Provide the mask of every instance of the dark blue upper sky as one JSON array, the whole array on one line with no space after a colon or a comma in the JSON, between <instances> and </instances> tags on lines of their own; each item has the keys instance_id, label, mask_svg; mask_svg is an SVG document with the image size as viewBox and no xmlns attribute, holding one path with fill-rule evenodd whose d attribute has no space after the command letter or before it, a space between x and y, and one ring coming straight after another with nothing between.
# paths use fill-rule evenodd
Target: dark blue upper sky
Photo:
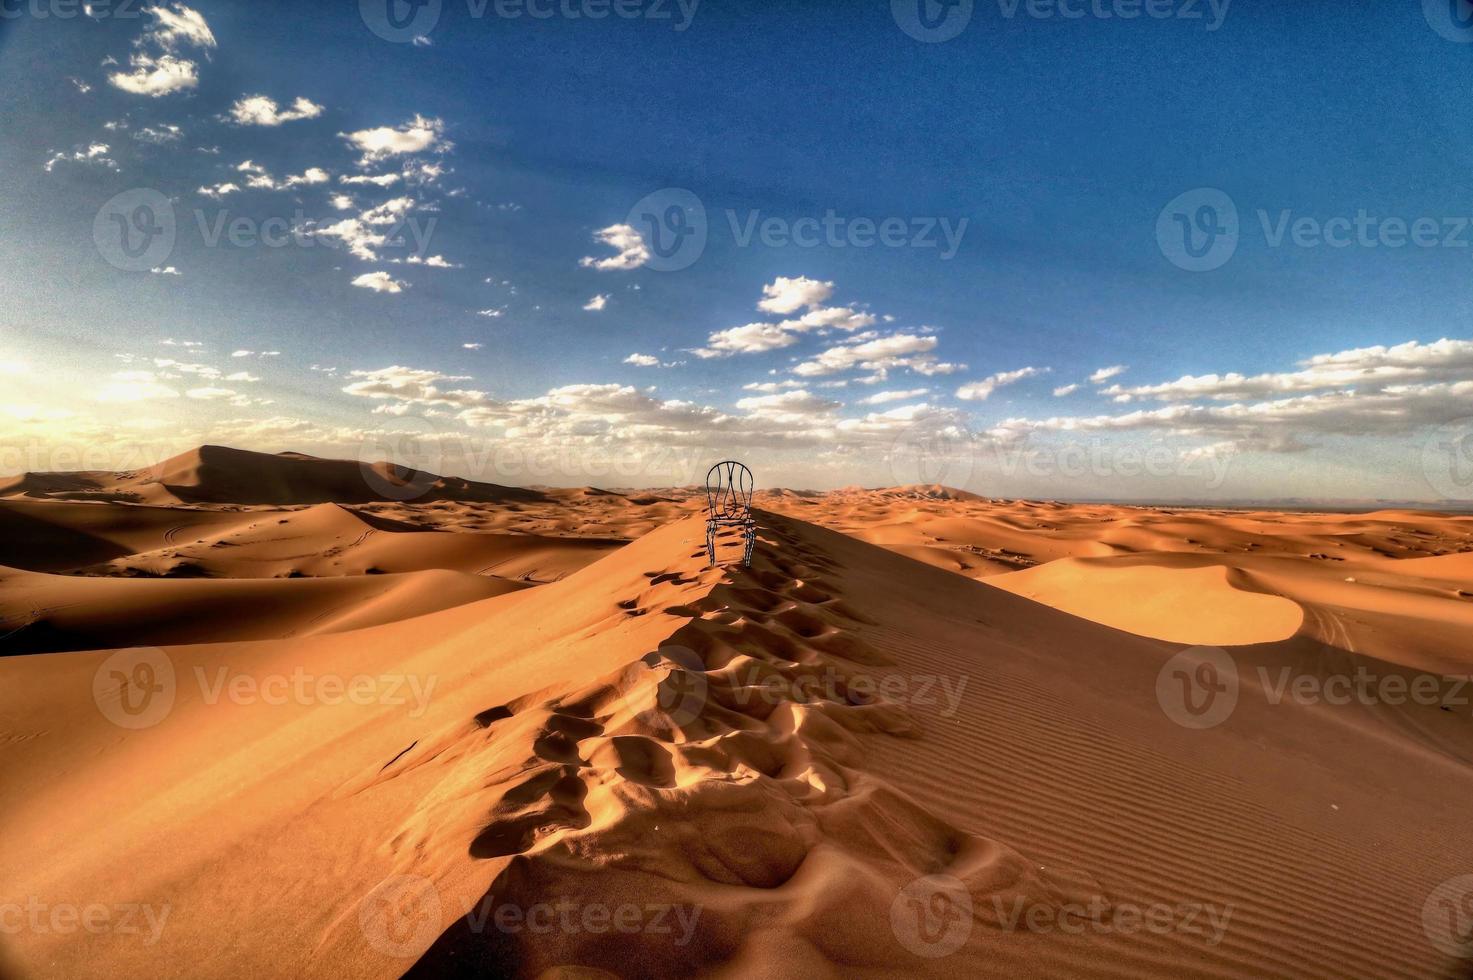
<instances>
[{"instance_id":1,"label":"dark blue upper sky","mask_svg":"<svg viewBox=\"0 0 1473 980\"><path fill-rule=\"evenodd\" d=\"M64 18L65 0L0 0L0 194L6 302L0 344L32 426L59 392L78 440L92 423L176 428L275 449L352 444L384 419L411 415L490 438L615 445L648 437L738 442L791 483L890 482L882 462L898 427L929 419L987 441L1083 438L1233 455L1233 474L1211 487L1174 469L1162 494L1438 497L1425 478L1424 429L1453 420L1473 359L1463 345L1473 288L1469 191L1473 51L1451 16L1440 35L1436 3L1157 2L1172 17L1121 19L1113 0L1045 5L977 2L957 37L935 44L907 35L891 3L701 2L691 17L671 0L626 0L638 19L566 17L598 0L542 0L550 18L496 16L496 5L445 0L420 43L384 41L369 28L374 5L196 1L165 12L207 24L208 42L135 7ZM316 247L209 244L212 221L273 219L319 230L396 200L451 269L404 263L416 247ZM627 223L636 200L671 187L692 191L705 210L705 246L693 263L671 272L633 256L614 269L583 264L619 253L596 235ZM117 269L94 239L94 223L116 194L139 187L169 199L178 232L157 273ZM776 218L779 229L832 213L851 237L856 219L903 221L906 243L893 248L739 242L744 222ZM1198 218L1197 188L1218 190L1236 209L1235 250L1215 268L1192 272L1171 236ZM1105 485L1013 474L1018 493L1149 496L1152 488L1107 468ZM193 63L194 83L154 93L111 80L169 57ZM370 158L357 134L412 129L415 118L434 124L430 145ZM758 310L764 287L783 277L833 285L815 302ZM319 106L304 118L260 126L231 115L242 98ZM1437 244L1395 246L1386 218L1435 221ZM933 221L956 229L966 222L954 255L913 241ZM1310 244L1361 212L1374 222L1362 241ZM867 319L817 328L778 321L838 307ZM1339 353L1353 375L1325 377L1307 359ZM768 343L712 335L764 321ZM971 476L980 486L1008 477L982 464ZM393 187L343 179L402 173ZM316 167L323 179L281 184ZM667 366L625 363L636 352ZM1220 381L1158 387L1214 374Z\"/></svg>"}]
</instances>

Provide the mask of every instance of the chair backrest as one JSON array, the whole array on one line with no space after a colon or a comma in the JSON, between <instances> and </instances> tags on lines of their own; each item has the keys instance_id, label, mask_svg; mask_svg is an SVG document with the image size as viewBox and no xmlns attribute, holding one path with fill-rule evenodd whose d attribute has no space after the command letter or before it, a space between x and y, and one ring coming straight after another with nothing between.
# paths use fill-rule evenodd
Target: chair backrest
<instances>
[{"instance_id":1,"label":"chair backrest","mask_svg":"<svg viewBox=\"0 0 1473 980\"><path fill-rule=\"evenodd\" d=\"M727 460L718 463L711 467L706 478L709 517L718 519L723 518L745 517L750 513L754 484L753 474L746 466L737 461Z\"/></svg>"}]
</instances>

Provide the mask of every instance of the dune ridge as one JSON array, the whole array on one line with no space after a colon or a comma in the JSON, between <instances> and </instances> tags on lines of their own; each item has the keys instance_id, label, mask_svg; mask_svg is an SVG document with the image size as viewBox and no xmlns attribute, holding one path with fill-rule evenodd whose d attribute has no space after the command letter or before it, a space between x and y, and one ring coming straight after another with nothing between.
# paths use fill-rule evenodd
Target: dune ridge
<instances>
[{"instance_id":1,"label":"dune ridge","mask_svg":"<svg viewBox=\"0 0 1473 980\"><path fill-rule=\"evenodd\" d=\"M1420 935L1420 902L1472 840L1459 814L1469 787L1468 720L1421 706L1336 713L1245 698L1227 726L1192 732L1168 720L1154 696L1155 675L1180 646L1119 632L794 519L765 512L754 567L706 568L698 518L666 526L554 583L356 632L276 642L169 648L178 668L231 662L259 672L287 659L319 670L395 668L438 678L441 695L416 717L399 708L180 704L164 723L118 742L117 730L95 723L5 750L39 772L104 749L106 775L86 764L29 800L0 799L16 818L0 856L5 878L45 895L77 894L121 878L175 908L158 950L104 936L87 950L32 940L20 953L64 968L82 954L125 972L150 964L164 975L223 975L268 968L312 975L519 975L574 967L626 974L777 974L1344 976L1450 976L1455 967ZM691 941L652 931L617 937L488 929L475 910L549 902L686 909ZM1021 925L1010 909L1053 923L1068 910L1160 907L1230 910L1225 932L1118 928L1072 934ZM35 706L13 723L41 727L87 700L65 677L89 673L101 653L0 660L0 680L28 659ZM934 875L953 886L943 934L962 938L949 955L932 959L912 917L928 906L905 890ZM1332 649L1305 635L1237 649L1241 664L1321 669ZM164 816L215 828L207 840L139 836ZM272 950L223 944L217 923L228 913L233 929L269 932ZM111 814L83 845L75 834L98 814L101 796ZM1341 779L1339 761L1348 755L1363 766L1358 782ZM43 870L27 854L65 854Z\"/></svg>"}]
</instances>

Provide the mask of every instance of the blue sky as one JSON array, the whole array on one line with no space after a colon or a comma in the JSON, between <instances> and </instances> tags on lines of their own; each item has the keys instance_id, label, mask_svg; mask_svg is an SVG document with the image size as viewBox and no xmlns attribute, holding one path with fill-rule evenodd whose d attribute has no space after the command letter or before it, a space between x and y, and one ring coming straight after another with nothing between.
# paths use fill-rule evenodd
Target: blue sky
<instances>
[{"instance_id":1,"label":"blue sky","mask_svg":"<svg viewBox=\"0 0 1473 980\"><path fill-rule=\"evenodd\" d=\"M405 33L385 29L384 3L97 5L88 16L66 0L0 0L0 249L7 302L0 324L0 471L136 464L198 442L400 459L499 482L624 485L686 483L707 456L749 459L763 484L820 487L939 479L985 493L1088 499L1380 498L1434 501L1473 496L1473 400L1470 43L1451 1L1350 6L1157 0L1154 15L1123 19L1129 2L924 4L949 40L918 26L915 4L624 1L625 16L590 19L600 0L432 1Z\"/></svg>"}]
</instances>

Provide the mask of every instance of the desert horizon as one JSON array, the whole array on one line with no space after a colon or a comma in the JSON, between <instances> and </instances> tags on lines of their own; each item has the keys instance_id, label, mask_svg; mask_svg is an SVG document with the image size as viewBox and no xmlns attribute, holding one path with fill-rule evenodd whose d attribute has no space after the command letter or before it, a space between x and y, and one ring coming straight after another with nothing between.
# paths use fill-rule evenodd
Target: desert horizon
<instances>
[{"instance_id":1,"label":"desert horizon","mask_svg":"<svg viewBox=\"0 0 1473 980\"><path fill-rule=\"evenodd\" d=\"M777 4L760 0L0 0L0 980L469 977L538 980L1037 978L1473 980L1473 221L1468 204L1470 0L1327 5L1185 0L866 0Z\"/></svg>"},{"instance_id":2,"label":"desert horizon","mask_svg":"<svg viewBox=\"0 0 1473 980\"><path fill-rule=\"evenodd\" d=\"M1103 962L1134 973L1456 976L1458 859L1457 833L1429 863L1409 826L1457 828L1470 777L1467 637L1473 628L1473 518L1413 510L1349 515L1004 501L937 485L829 491L756 490L756 553L744 568L735 531L721 532L714 566L705 547L705 488L631 492L508 487L347 460L202 447L142 472L31 474L0 483L0 671L7 758L0 874L27 901L7 904L6 969L17 976L176 971L181 975L666 975L730 971L793 974L834 964L882 973L1091 973ZM1331 924L1376 891L1351 943ZM270 933L271 944L221 943L222 916L236 934Z\"/></svg>"}]
</instances>

